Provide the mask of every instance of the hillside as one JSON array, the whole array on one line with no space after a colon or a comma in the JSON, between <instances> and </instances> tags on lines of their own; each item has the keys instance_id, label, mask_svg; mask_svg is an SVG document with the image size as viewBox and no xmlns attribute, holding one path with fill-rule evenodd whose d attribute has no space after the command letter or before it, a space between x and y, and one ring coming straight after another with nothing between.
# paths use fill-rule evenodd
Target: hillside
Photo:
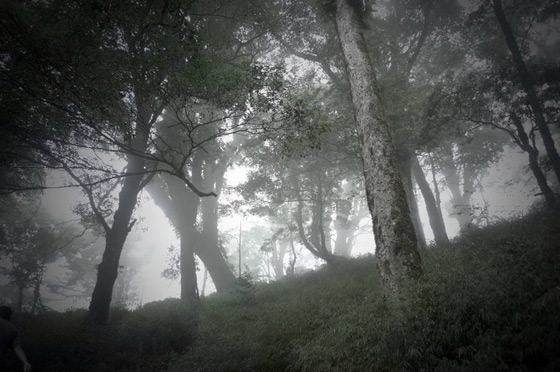
<instances>
[{"instance_id":1,"label":"hillside","mask_svg":"<svg viewBox=\"0 0 560 372\"><path fill-rule=\"evenodd\" d=\"M387 301L382 293L372 257L350 260L335 268L325 267L318 271L268 284L252 284L247 281L240 282L238 290L226 295L212 295L191 306L172 300L148 304L136 311L114 310L109 326L102 329L94 328L84 323L85 311L46 314L31 319L14 319L21 331L25 349L35 371L96 371L100 372L133 371L368 371L560 371L560 274L560 222L556 216L531 216L473 231L452 242L448 247L432 248L424 261L425 273L420 282L408 284L408 300L398 306ZM21 366L10 351L5 371L19 371Z\"/></svg>"}]
</instances>

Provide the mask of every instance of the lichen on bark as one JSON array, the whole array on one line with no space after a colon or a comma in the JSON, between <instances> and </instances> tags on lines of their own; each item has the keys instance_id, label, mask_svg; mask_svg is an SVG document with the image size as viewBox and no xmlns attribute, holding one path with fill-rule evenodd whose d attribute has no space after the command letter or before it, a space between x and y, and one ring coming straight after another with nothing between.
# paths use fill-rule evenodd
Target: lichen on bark
<instances>
[{"instance_id":1,"label":"lichen on bark","mask_svg":"<svg viewBox=\"0 0 560 372\"><path fill-rule=\"evenodd\" d=\"M359 139L364 171L368 204L372 218L380 269L383 281L392 293L399 293L404 280L417 277L422 273L420 256L417 249L417 242L404 187L396 162L396 153L389 127L382 110L377 82L361 28L359 16L348 0L336 0L335 20L350 82L355 118Z\"/></svg>"}]
</instances>

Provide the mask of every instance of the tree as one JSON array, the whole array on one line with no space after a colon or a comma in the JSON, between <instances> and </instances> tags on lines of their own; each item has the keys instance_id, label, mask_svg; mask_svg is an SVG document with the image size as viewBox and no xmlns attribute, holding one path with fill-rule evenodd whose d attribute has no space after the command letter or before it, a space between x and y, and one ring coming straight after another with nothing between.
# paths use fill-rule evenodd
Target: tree
<instances>
[{"instance_id":1,"label":"tree","mask_svg":"<svg viewBox=\"0 0 560 372\"><path fill-rule=\"evenodd\" d=\"M189 159L190 153L184 154L182 161L177 164L164 157L157 158L158 150L154 126L163 112L178 112L200 100L210 100L237 116L247 106L250 93L262 91L261 69L252 67L251 50L242 32L236 32L212 44L209 39L212 16L222 8L220 4L200 4L187 1L170 2L155 2L145 5L134 2L67 3L56 0L39 4L10 2L7 14L2 20L11 53L3 64L3 81L26 105L24 115L15 116L23 125L13 122L10 127L24 145L40 153L39 166L66 170L75 184L81 187L90 204L90 215L105 230L106 246L98 271L98 278L92 297L89 316L95 323L106 323L112 291L118 273L119 261L125 240L134 223L132 216L139 193L155 172L166 172L178 177L199 196L213 195L199 191L188 178L182 166ZM228 53L220 55L219 51L223 44L227 45ZM116 170L116 164L126 164L123 171ZM241 52L245 61L234 63ZM221 135L233 132L235 128L228 127ZM197 143L190 146L191 150L201 146ZM118 191L118 198L112 198L113 191ZM239 42L235 48L232 39Z\"/></svg>"},{"instance_id":2,"label":"tree","mask_svg":"<svg viewBox=\"0 0 560 372\"><path fill-rule=\"evenodd\" d=\"M27 200L10 196L3 198L10 198L11 208L3 210L0 222L0 234L2 238L0 245L0 256L2 260L0 266L0 274L8 277L11 284L17 288L17 298L15 302L15 311L21 313L25 306L28 311L33 314L44 310L45 307L42 296L45 274L49 266L59 259L67 255L75 255L79 249L78 239L81 233L67 224L56 221L47 213L39 209L38 199L31 197ZM31 300L24 299L28 291L31 295Z\"/></svg>"},{"instance_id":3,"label":"tree","mask_svg":"<svg viewBox=\"0 0 560 372\"><path fill-rule=\"evenodd\" d=\"M398 152L397 163L404 185L420 250L424 250L425 242L411 176L415 153L423 147L425 135L431 124L421 121L424 97L434 88L434 81L441 72L429 66L437 64L444 70L448 67L439 61L456 58L456 51L448 58L449 50L460 14L460 6L454 1L432 1L413 2L406 0L396 0L376 3L375 10L368 6L363 10L363 31L367 44L375 46L368 51L375 60L378 85L384 99L394 104L386 106L385 113L390 123ZM339 100L348 100L350 93L347 80L343 73L344 60L336 45L336 33L324 10L333 11L333 2L302 1L273 3L277 15L266 20L274 38L287 53L320 66L324 75L314 72L318 80L328 80L337 91ZM436 219L430 219L437 236L441 236L441 225L437 225ZM429 203L433 198L426 196L425 200ZM431 205L432 213L438 209ZM433 54L443 58L432 58ZM424 188L423 193L431 192ZM324 86L323 90L332 89Z\"/></svg>"},{"instance_id":4,"label":"tree","mask_svg":"<svg viewBox=\"0 0 560 372\"><path fill-rule=\"evenodd\" d=\"M275 106L275 95L282 90L282 82L279 76L281 69L256 63L249 67L250 75L243 75L230 70L221 77L223 83L231 84L231 92L218 91L211 99L196 99L190 104L164 115L162 120L157 126L158 136L155 147L159 157L166 159L166 163L160 164L160 170L167 171L156 176L149 186L149 191L156 202L166 214L176 229L181 240L180 266L181 276L182 298L194 298L198 296L197 291L194 253L201 259L209 271L218 291L224 291L231 288L235 278L220 249L218 226L218 202L225 179L225 173L235 158L238 149L247 133L258 133L269 130L270 125L266 112ZM189 175L191 187L187 187L179 180L173 180L175 168ZM191 190L195 187L212 191L212 197L200 199L202 195ZM220 138L229 135L234 139L230 142L226 142ZM196 226L199 215L202 221L200 229ZM225 94L226 102L220 100L220 94Z\"/></svg>"},{"instance_id":5,"label":"tree","mask_svg":"<svg viewBox=\"0 0 560 372\"><path fill-rule=\"evenodd\" d=\"M412 171L415 179L423 195L427 208L428 215L433 231L436 245L440 246L450 243L447 235L443 218L439 205L436 201L424 174L424 172L417 158L413 158Z\"/></svg>"},{"instance_id":6,"label":"tree","mask_svg":"<svg viewBox=\"0 0 560 372\"><path fill-rule=\"evenodd\" d=\"M373 68L361 28L359 12L348 0L336 0L335 18L341 45L347 65L347 69L350 83L366 183L366 189L369 208L372 215L377 254L379 259L381 274L389 289L394 292L399 292L403 279L418 277L422 272L420 257L417 250L417 243L403 182L396 164L396 152L388 125L385 119Z\"/></svg>"},{"instance_id":7,"label":"tree","mask_svg":"<svg viewBox=\"0 0 560 372\"><path fill-rule=\"evenodd\" d=\"M511 26L505 14L501 0L493 0L493 5L494 13L501 29L512 57L517 74L527 98L526 98L533 114L537 129L541 135L547 155L551 163L554 172L559 184L560 182L560 158L546 120L543 105L538 96L535 84L535 79L529 71L525 62Z\"/></svg>"},{"instance_id":8,"label":"tree","mask_svg":"<svg viewBox=\"0 0 560 372\"><path fill-rule=\"evenodd\" d=\"M354 181L348 180L341 185L341 195L335 202L336 215L334 225L336 233L336 237L333 250L333 254L345 257L350 257L352 250L354 241L359 233L359 225L362 220L367 217L368 209L367 211L366 199L363 193L363 188L357 186L362 184L355 179Z\"/></svg>"},{"instance_id":9,"label":"tree","mask_svg":"<svg viewBox=\"0 0 560 372\"><path fill-rule=\"evenodd\" d=\"M529 168L535 177L537 183L549 206L555 205L556 196L549 184L543 166L547 161L539 157L540 145L534 135L541 132L545 152L554 174L554 160L557 156L553 139L548 137L549 124L556 120L558 113L557 107L558 95L557 62L543 44L539 30L550 30L548 9L548 1L541 1L521 4L516 2L508 3L504 9L501 1L484 1L468 15L468 21L459 34L469 48L469 59L471 63L463 70L451 91L452 100L444 99L451 109L457 111L456 120L468 122L473 131L480 126L490 126L508 134L515 145L528 154ZM473 153L477 157L488 149L488 145L474 147Z\"/></svg>"},{"instance_id":10,"label":"tree","mask_svg":"<svg viewBox=\"0 0 560 372\"><path fill-rule=\"evenodd\" d=\"M283 106L277 120L282 123L277 131L263 135L244 146L244 165L250 167L248 181L239 188L246 204L250 205L253 212L266 217L273 223L294 234L295 238L314 256L332 265L340 262L342 256L349 256L357 226L364 217L361 206L364 195L358 191L363 184L359 159L356 153L354 132L346 125L345 116L339 112L339 106L334 98L321 92L321 87L313 88L313 82L304 79L306 83L302 83L302 88L296 89L283 99ZM318 103L313 99L320 94L324 95Z\"/></svg>"}]
</instances>

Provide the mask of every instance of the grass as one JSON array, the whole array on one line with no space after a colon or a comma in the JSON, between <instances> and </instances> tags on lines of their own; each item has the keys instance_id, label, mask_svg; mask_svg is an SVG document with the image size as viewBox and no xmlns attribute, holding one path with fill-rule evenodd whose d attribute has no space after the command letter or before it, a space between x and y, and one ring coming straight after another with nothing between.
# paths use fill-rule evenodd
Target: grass
<instances>
[{"instance_id":1,"label":"grass","mask_svg":"<svg viewBox=\"0 0 560 372\"><path fill-rule=\"evenodd\" d=\"M432 248L424 263L425 273L420 281L407 283L406 300L396 305L387 300L379 283L374 257L350 260L337 268L325 267L318 271L268 284L242 286L236 291L204 298L197 306L187 306L174 299L150 304L136 311L114 310L110 325L102 329L92 328L83 323L85 312L51 313L18 322L26 351L36 371L166 371L171 372L194 371L551 371L560 370L560 222L556 216L533 215L519 220L501 223L466 234L445 247ZM8 360L10 368L21 369L15 360Z\"/></svg>"}]
</instances>

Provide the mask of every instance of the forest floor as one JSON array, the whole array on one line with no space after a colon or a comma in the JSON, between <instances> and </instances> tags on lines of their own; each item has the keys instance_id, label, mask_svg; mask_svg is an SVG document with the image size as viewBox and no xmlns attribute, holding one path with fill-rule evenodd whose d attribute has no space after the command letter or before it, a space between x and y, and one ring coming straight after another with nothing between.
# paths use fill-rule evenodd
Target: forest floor
<instances>
[{"instance_id":1,"label":"forest floor","mask_svg":"<svg viewBox=\"0 0 560 372\"><path fill-rule=\"evenodd\" d=\"M14 320L22 334L24 346L35 372L195 371L456 371L560 371L560 220L557 216L535 215L475 230L456 239L447 247L432 247L424 261L425 273L419 281L409 283L406 289L406 300L398 304L387 300L380 285L374 257L353 259L336 267L325 267L317 271L267 284L240 283L238 289L230 293L208 296L195 305L182 304L178 299L147 304L134 312L114 308L109 326L99 329L84 322L85 310L48 314ZM0 364L0 371L21 371L20 365L11 352Z\"/></svg>"}]
</instances>

